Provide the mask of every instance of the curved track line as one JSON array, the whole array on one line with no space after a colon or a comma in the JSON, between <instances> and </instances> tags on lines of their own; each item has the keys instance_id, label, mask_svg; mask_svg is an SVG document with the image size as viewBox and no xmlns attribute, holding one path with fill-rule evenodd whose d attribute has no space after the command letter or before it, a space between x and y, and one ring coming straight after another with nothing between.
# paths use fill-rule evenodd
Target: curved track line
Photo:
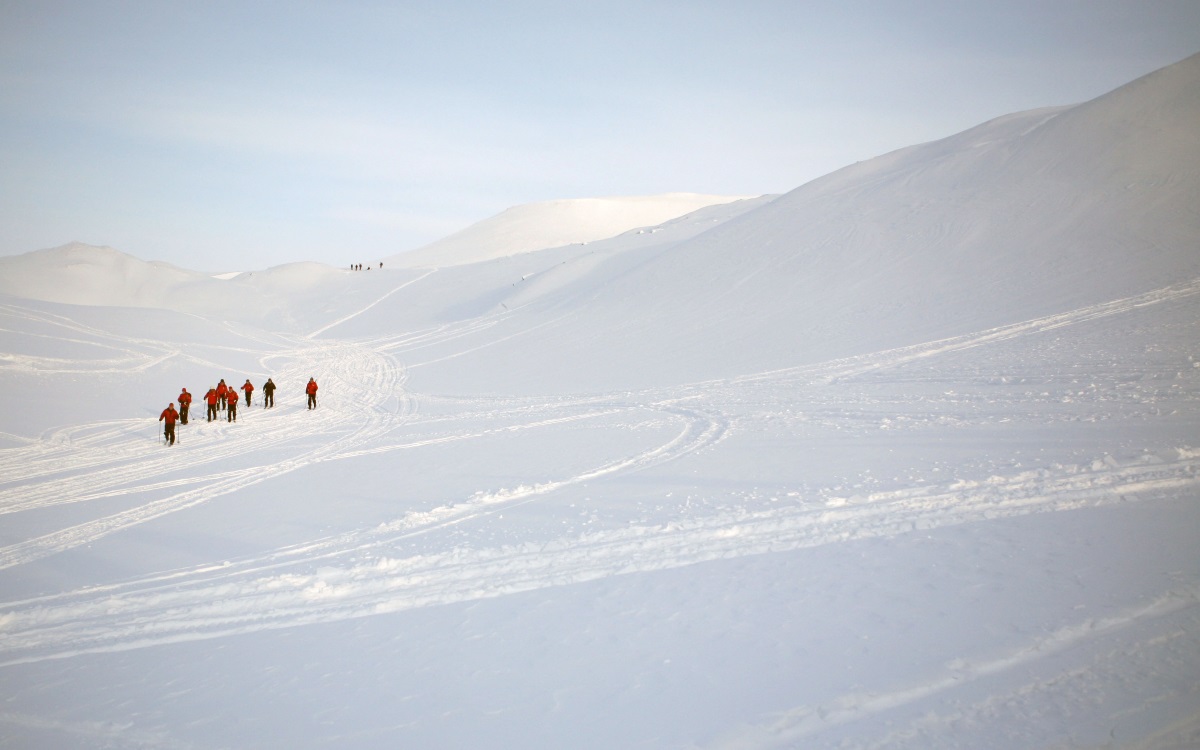
<instances>
[{"instance_id":1,"label":"curved track line","mask_svg":"<svg viewBox=\"0 0 1200 750\"><path fill-rule=\"evenodd\" d=\"M364 307L331 323L308 334L306 338L313 338L343 323L361 315L372 308L379 304L392 295L401 290L426 278L437 271L439 269L433 268L420 276L403 283L393 289Z\"/></svg>"},{"instance_id":2,"label":"curved track line","mask_svg":"<svg viewBox=\"0 0 1200 750\"><path fill-rule=\"evenodd\" d=\"M1036 478L1021 474L966 491L947 485L915 498L907 491L860 506L819 509L790 508L760 513L730 513L657 526L609 531L546 543L478 550L460 549L399 559L381 556L338 567L323 565L314 572L272 571L269 575L223 576L191 586L178 583L145 591L95 591L0 606L0 666L304 625L338 621L415 608L468 601L634 573L664 570L710 561L888 536L987 519L1094 507L1195 491L1200 484L1196 460Z\"/></svg>"},{"instance_id":3,"label":"curved track line","mask_svg":"<svg viewBox=\"0 0 1200 750\"><path fill-rule=\"evenodd\" d=\"M1070 311L955 337L809 365L762 372L730 379L695 383L690 387L710 387L714 384L740 384L761 381L819 380L830 383L882 369L898 366L918 360L989 344L997 343L1128 312L1147 306L1183 299L1200 293L1200 278L1138 295L1076 309Z\"/></svg>"},{"instance_id":4,"label":"curved track line","mask_svg":"<svg viewBox=\"0 0 1200 750\"><path fill-rule=\"evenodd\" d=\"M204 566L188 571L177 571L145 578L126 584L99 587L110 594L133 585L140 588L165 581L176 587L191 579L191 585L214 578L230 578L292 566L312 564L392 545L401 540L458 524L528 502L538 497L565 487L597 479L610 474L631 471L667 462L714 444L724 437L728 425L722 420L714 420L697 412L664 406L664 411L678 416L686 422L679 435L664 444L565 479L475 496L466 502L410 513L396 521L282 548L265 555L216 566ZM203 489L168 499L175 504L187 503L186 507L204 501L212 488ZM259 481L258 474L247 477L246 473L260 469L234 473L222 493ZM499 429L505 431L553 425L575 420L569 418ZM127 526L141 521L140 513L155 512L150 508L143 506L128 512L134 519ZM152 517L180 509L171 505ZM340 457L330 452L329 459ZM5 559L0 556L0 568ZM589 418L600 414L578 417ZM194 494L198 499L188 500Z\"/></svg>"},{"instance_id":5,"label":"curved track line","mask_svg":"<svg viewBox=\"0 0 1200 750\"><path fill-rule=\"evenodd\" d=\"M811 503L763 512L728 512L655 526L641 526L513 547L460 549L396 559L377 554L398 540L455 524L576 484L673 460L719 442L728 431L728 415L681 403L713 403L755 384L850 377L926 357L1040 332L1199 293L1200 280L1147 294L970 335L831 362L639 394L659 401L635 406L624 400L526 401L528 424L496 428L496 432L585 418L563 411L588 402L596 414L652 408L684 423L680 434L664 444L569 477L473 498L466 503L408 515L392 523L307 542L233 564L164 573L129 582L0 605L0 665L355 618L437 604L460 602L632 573L669 569L711 560L824 545L1002 517L1094 507L1125 501L1196 493L1200 463L1191 454L1172 462L1116 467L1099 462L1091 471L1053 471L871 494L862 503L839 500L814 508ZM279 472L309 463L417 445L380 446L377 442L415 407L417 399L402 392L404 373L381 352L392 344L296 341L294 353L320 365L325 378L336 384L326 406L308 416L309 436L334 439L278 465ZM200 488L0 550L0 562L13 566L183 508L266 478L239 473ZM137 481L148 481L155 475L143 467L134 471ZM385 407L400 392L398 414ZM303 382L299 363L289 370ZM268 435L258 447L276 445ZM443 330L447 340L460 332Z\"/></svg>"},{"instance_id":6,"label":"curved track line","mask_svg":"<svg viewBox=\"0 0 1200 750\"><path fill-rule=\"evenodd\" d=\"M297 429L271 432L266 424L249 427L245 421L236 425L244 439L236 443L201 444L209 461L296 440L299 435L326 436L344 432L342 436L293 457L220 477L203 487L145 503L123 511L0 548L0 570L23 564L87 543L113 533L195 505L334 456L350 448L375 440L391 428L395 416L380 407L400 385L403 371L373 352L345 344L321 344L313 346L308 361L324 359L323 370L336 386L339 394ZM89 488L98 496L113 497L119 485L129 494L147 491L144 482L164 486L158 478L170 470L176 458L159 453L99 472L49 482L32 494L27 487L0 494L0 500L8 499L10 509L20 501L20 510L79 501ZM356 407L352 410L336 408L342 400ZM338 368L350 368L354 374L339 375ZM365 418L356 412L362 407Z\"/></svg>"},{"instance_id":7,"label":"curved track line","mask_svg":"<svg viewBox=\"0 0 1200 750\"><path fill-rule=\"evenodd\" d=\"M1107 618L1085 620L1036 637L1017 649L968 664L954 664L946 673L919 684L898 687L888 692L854 693L844 695L819 707L805 706L792 709L767 724L739 729L736 736L727 737L707 746L727 750L742 748L775 748L805 746L804 739L836 727L957 689L974 681L1023 667L1114 632L1200 606L1200 590L1193 587L1169 590L1147 604L1129 609Z\"/></svg>"}]
</instances>

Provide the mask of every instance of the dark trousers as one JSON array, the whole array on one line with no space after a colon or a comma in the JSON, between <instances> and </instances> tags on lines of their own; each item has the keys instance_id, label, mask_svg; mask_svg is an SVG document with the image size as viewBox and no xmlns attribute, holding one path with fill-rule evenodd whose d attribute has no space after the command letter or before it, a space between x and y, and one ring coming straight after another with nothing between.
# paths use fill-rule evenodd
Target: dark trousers
<instances>
[{"instance_id":1,"label":"dark trousers","mask_svg":"<svg viewBox=\"0 0 1200 750\"><path fill-rule=\"evenodd\" d=\"M227 403L227 421L231 422L236 420L237 407L237 403L232 401Z\"/></svg>"},{"instance_id":2,"label":"dark trousers","mask_svg":"<svg viewBox=\"0 0 1200 750\"><path fill-rule=\"evenodd\" d=\"M308 409L315 409L317 405L316 396L315 392L308 394Z\"/></svg>"},{"instance_id":3,"label":"dark trousers","mask_svg":"<svg viewBox=\"0 0 1200 750\"><path fill-rule=\"evenodd\" d=\"M222 395L217 398L219 398L220 407L223 412L227 406L227 396Z\"/></svg>"},{"instance_id":4,"label":"dark trousers","mask_svg":"<svg viewBox=\"0 0 1200 750\"><path fill-rule=\"evenodd\" d=\"M169 445L173 445L175 441L175 426L172 422L164 425L164 437Z\"/></svg>"},{"instance_id":5,"label":"dark trousers","mask_svg":"<svg viewBox=\"0 0 1200 750\"><path fill-rule=\"evenodd\" d=\"M186 425L188 422L188 414L190 403L183 403L180 407L180 422Z\"/></svg>"},{"instance_id":6,"label":"dark trousers","mask_svg":"<svg viewBox=\"0 0 1200 750\"><path fill-rule=\"evenodd\" d=\"M207 421L212 421L217 419L217 404L209 404L207 410Z\"/></svg>"},{"instance_id":7,"label":"dark trousers","mask_svg":"<svg viewBox=\"0 0 1200 750\"><path fill-rule=\"evenodd\" d=\"M264 398L264 408L269 407L273 407L274 403L273 396L273 392L264 391L263 400Z\"/></svg>"}]
</instances>

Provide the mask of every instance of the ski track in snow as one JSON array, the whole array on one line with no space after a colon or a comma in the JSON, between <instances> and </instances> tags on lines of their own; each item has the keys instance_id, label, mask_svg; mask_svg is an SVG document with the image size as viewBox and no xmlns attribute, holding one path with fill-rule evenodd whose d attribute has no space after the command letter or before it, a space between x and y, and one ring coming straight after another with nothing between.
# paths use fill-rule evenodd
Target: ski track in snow
<instances>
[{"instance_id":1,"label":"ski track in snow","mask_svg":"<svg viewBox=\"0 0 1200 750\"><path fill-rule=\"evenodd\" d=\"M363 314L394 294L408 287L421 281L439 270L433 267L420 276L398 285L388 292L364 307L332 322L310 333L307 338L314 338L337 326Z\"/></svg>"},{"instance_id":2,"label":"ski track in snow","mask_svg":"<svg viewBox=\"0 0 1200 750\"><path fill-rule=\"evenodd\" d=\"M760 725L743 727L705 746L714 750L741 750L803 746L811 738L879 714L920 702L973 682L1008 676L1026 666L1137 626L1145 626L1200 607L1200 587L1183 587L1166 592L1149 602L1103 618L1089 618L1034 637L1015 649L979 660L956 660L946 665L941 673L916 684L901 686L887 692L853 693L840 696L819 706L801 706L775 716ZM988 698L975 705L957 705L955 711L941 715L929 712L909 724L891 730L885 737L864 744L845 740L839 747L878 749L892 747L928 746L946 736L944 726L972 724L995 712L999 705L1036 702L1039 692L1065 675L1055 674L1049 678L1032 669L1029 676L1017 674L1010 681L1017 685L1014 689L989 694ZM1166 635L1155 632L1122 649L1127 652L1151 651L1184 634L1177 627L1168 626ZM1118 678L1126 662L1120 657L1113 666L1094 656L1085 669L1095 675L1109 673ZM1132 653L1121 653L1114 656L1128 658ZM1165 747L1184 747L1172 744Z\"/></svg>"},{"instance_id":3,"label":"ski track in snow","mask_svg":"<svg viewBox=\"0 0 1200 750\"><path fill-rule=\"evenodd\" d=\"M847 497L825 497L763 511L726 510L664 524L641 524L543 542L395 557L396 542L531 502L569 486L634 472L710 449L726 438L736 419L719 405L780 385L789 389L862 377L920 360L1042 333L1200 293L1198 280L1142 295L965 336L814 365L656 390L552 399L462 400L459 412L428 419L447 428L431 438L411 436L422 400L405 390L406 370L394 354L462 338L492 324L488 319L371 341L340 341L315 338L383 300L303 337L270 336L280 382L305 383L310 370L322 372L321 405L309 414L295 407L246 409L240 423L187 427L189 474L171 479L180 448L155 453L133 434L143 421L127 420L65 428L34 442L0 451L0 515L126 496L132 507L0 548L0 568L18 567L318 462L541 429L585 420L623 420L631 429L650 413L678 428L673 438L624 456L606 457L575 473L434 505L389 522L240 559L0 604L0 666L349 619L738 557L897 535L976 521L1172 497L1200 487L1200 453L1182 449L1174 456L1015 472L979 481L955 480ZM129 351L128 368L149 366L141 349L162 354L163 343L111 335L61 318L5 306L1 313L51 323ZM867 700L852 696L833 711L850 719L876 705L893 705L941 688L938 683ZM813 714L802 707L762 732L787 740L805 735ZM1200 598L1194 590L1170 592L1169 607L1195 607ZM1014 654L975 668L977 674L1018 664L1024 656ZM197 478L194 462L208 462L224 470ZM242 468L227 468L238 457L250 457ZM1054 643L1088 636L1071 632Z\"/></svg>"},{"instance_id":4,"label":"ski track in snow","mask_svg":"<svg viewBox=\"0 0 1200 750\"><path fill-rule=\"evenodd\" d=\"M343 566L325 565L316 571L291 565L213 566L167 580L139 581L0 605L0 665L200 639L360 617L421 607L461 602L633 573L668 569L707 561L895 535L968 522L1150 499L1197 486L1197 462L1189 460L1056 477L1000 477L986 487L938 488L880 493L861 506L721 515L655 526L596 533L562 541L480 550L456 550L401 559L391 559L377 550L404 533L355 547L356 560ZM327 563L334 562L323 544L314 548ZM1195 591L1186 594L1188 607L1200 602Z\"/></svg>"},{"instance_id":5,"label":"ski track in snow","mask_svg":"<svg viewBox=\"0 0 1200 750\"><path fill-rule=\"evenodd\" d=\"M288 458L206 477L209 484L0 549L0 569L11 567L91 542L103 536L206 501L338 455L342 450L376 439L405 417L412 404L403 398L396 413L387 412L382 406L402 386L404 369L364 348L336 343L315 343L292 355L310 367L315 363L325 372L326 388L336 394L303 421L292 418L284 425L279 422L295 409L263 414L266 419L251 426L247 419L255 407L242 407L240 423L212 425L196 421L197 430L187 434L199 450L187 455L190 462L226 464L232 459L297 441L317 440L318 445ZM108 497L145 491L162 482L151 482L170 472L181 456L162 453L147 455L143 446L127 446L115 456L107 444L98 444L81 452L95 451L86 462L116 464L96 471L46 479L36 487L19 486L0 491L0 514L70 502L81 502L91 496ZM22 456L26 449L16 449L5 464L70 467L77 449L69 437L48 455ZM280 381L307 382L296 367L280 372ZM361 407L352 412L338 406L344 402ZM0 465L7 477L8 465Z\"/></svg>"}]
</instances>

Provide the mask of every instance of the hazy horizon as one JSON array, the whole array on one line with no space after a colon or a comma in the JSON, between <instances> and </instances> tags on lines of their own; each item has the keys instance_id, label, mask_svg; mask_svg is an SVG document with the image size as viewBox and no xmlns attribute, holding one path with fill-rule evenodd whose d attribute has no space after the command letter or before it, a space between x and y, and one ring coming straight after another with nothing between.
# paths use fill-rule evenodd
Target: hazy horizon
<instances>
[{"instance_id":1,"label":"hazy horizon","mask_svg":"<svg viewBox=\"0 0 1200 750\"><path fill-rule=\"evenodd\" d=\"M388 5L311 3L287 9L215 3L200 8L154 4L10 3L0 10L0 197L0 256L80 241L187 267L264 267L290 261L366 262L422 246L512 206L545 200L689 192L737 195L785 192L840 167L915 143L935 140L1012 111L1082 102L1200 50L1200 6L1189 2L1018 3L983 7L943 1L900 6L830 3L621 3L592 7L541 2L494 5L464 2Z\"/></svg>"}]
</instances>

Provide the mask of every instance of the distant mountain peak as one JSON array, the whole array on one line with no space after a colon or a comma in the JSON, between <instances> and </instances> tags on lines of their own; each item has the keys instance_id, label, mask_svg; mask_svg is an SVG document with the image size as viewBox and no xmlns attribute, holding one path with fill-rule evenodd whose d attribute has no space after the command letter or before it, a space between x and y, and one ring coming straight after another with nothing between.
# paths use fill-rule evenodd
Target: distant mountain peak
<instances>
[{"instance_id":1,"label":"distant mountain peak","mask_svg":"<svg viewBox=\"0 0 1200 750\"><path fill-rule=\"evenodd\" d=\"M660 224L708 206L729 203L755 196L729 196L686 193L669 193L664 195L550 200L514 206L454 234L418 249L384 259L387 267L448 266L462 265L539 250L607 239L631 230Z\"/></svg>"}]
</instances>

